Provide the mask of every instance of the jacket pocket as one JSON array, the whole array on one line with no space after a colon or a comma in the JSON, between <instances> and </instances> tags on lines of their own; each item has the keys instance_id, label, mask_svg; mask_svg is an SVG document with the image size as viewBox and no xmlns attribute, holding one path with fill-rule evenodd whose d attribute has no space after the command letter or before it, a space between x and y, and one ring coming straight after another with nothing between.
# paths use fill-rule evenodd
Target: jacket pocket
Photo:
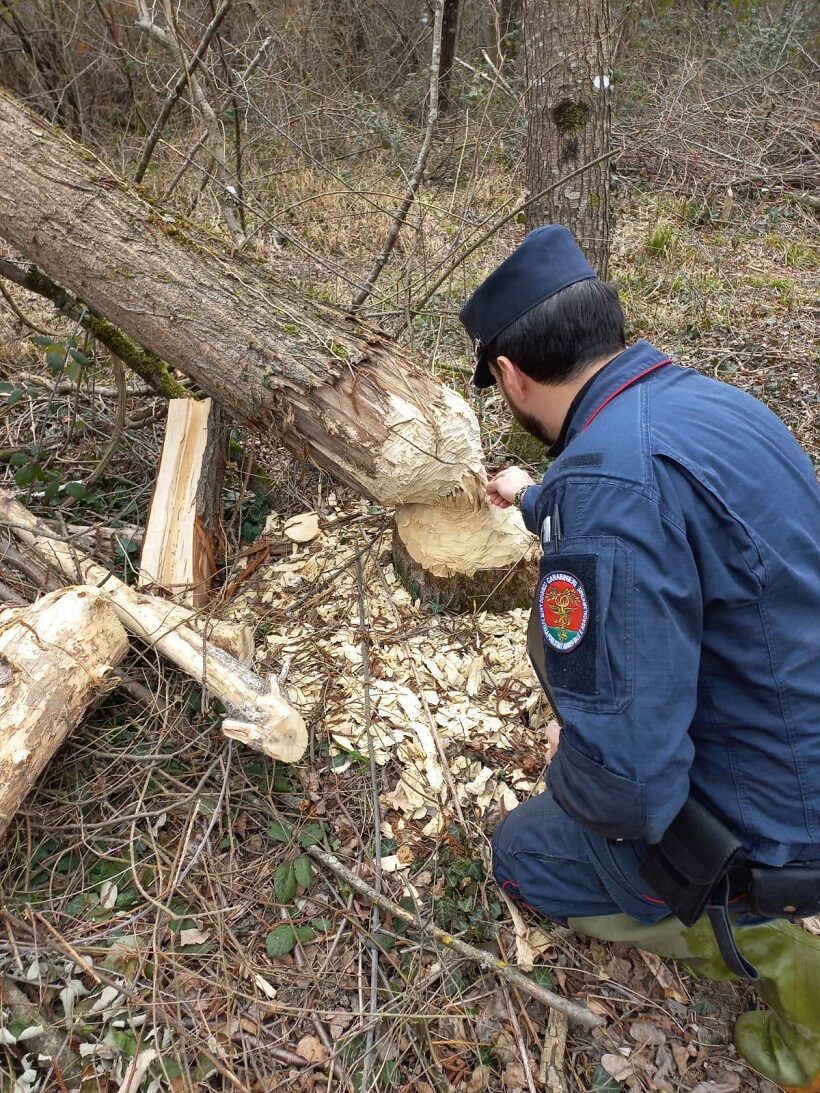
<instances>
[{"instance_id":1,"label":"jacket pocket","mask_svg":"<svg viewBox=\"0 0 820 1093\"><path fill-rule=\"evenodd\" d=\"M637 839L642 837L645 828L646 812L646 793L644 784L613 772L571 745L564 730L558 750L548 770L548 789L560 806L571 816L589 830L608 838Z\"/></svg>"},{"instance_id":2,"label":"jacket pocket","mask_svg":"<svg viewBox=\"0 0 820 1093\"><path fill-rule=\"evenodd\" d=\"M594 560L594 578L589 591L589 622L586 636L569 652L562 652L545 642L546 663L550 683L561 710L573 708L595 713L619 713L632 701L634 681L634 560L631 548L616 536L571 536L562 540L559 548L545 553L541 566L542 576L565 569L574 570L583 582L590 567L590 562L582 569L577 565L580 560Z\"/></svg>"}]
</instances>

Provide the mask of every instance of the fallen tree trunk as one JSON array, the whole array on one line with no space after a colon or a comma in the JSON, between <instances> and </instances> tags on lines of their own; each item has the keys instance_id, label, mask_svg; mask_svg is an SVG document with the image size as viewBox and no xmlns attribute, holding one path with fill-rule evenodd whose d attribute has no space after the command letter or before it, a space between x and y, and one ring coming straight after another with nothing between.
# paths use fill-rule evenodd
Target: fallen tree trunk
<instances>
[{"instance_id":1,"label":"fallen tree trunk","mask_svg":"<svg viewBox=\"0 0 820 1093\"><path fill-rule=\"evenodd\" d=\"M226 706L229 712L223 724L224 733L285 762L294 762L301 758L307 746L307 732L302 718L282 697L275 678L262 679L239 661L209 641L190 625L192 613L189 608L138 592L117 579L110 571L77 553L47 532L31 513L4 491L0 491L0 523L8 527L16 537L30 546L41 558L71 579L96 586L111 604L125 628L162 654L203 685Z\"/></svg>"},{"instance_id":2,"label":"fallen tree trunk","mask_svg":"<svg viewBox=\"0 0 820 1093\"><path fill-rule=\"evenodd\" d=\"M127 634L105 596L92 587L72 587L47 594L31 606L0 611L0 836L52 756L82 718L91 701L101 692L107 675L121 662L128 648Z\"/></svg>"},{"instance_id":3,"label":"fallen tree trunk","mask_svg":"<svg viewBox=\"0 0 820 1093\"><path fill-rule=\"evenodd\" d=\"M526 555L531 542L517 514L490 509L484 494L485 473L477 421L469 405L454 392L436 383L403 347L341 311L299 295L258 258L233 256L226 242L153 207L90 152L0 90L0 236L151 353L184 372L240 421L257 429L274 430L286 445L378 502L390 506L436 506L448 498L465 526L477 516L518 542L517 557ZM482 555L452 556L446 539L434 563L442 596L469 600L472 580L484 572L509 568L509 550L499 562L492 536L483 536ZM405 549L414 552L400 530ZM532 572L523 581L528 592Z\"/></svg>"}]
</instances>

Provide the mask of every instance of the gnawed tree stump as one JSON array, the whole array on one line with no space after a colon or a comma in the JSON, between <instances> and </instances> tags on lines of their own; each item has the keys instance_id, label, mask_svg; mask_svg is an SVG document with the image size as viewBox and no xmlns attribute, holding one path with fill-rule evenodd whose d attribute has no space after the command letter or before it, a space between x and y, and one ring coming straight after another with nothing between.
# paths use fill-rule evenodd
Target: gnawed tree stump
<instances>
[{"instance_id":1,"label":"gnawed tree stump","mask_svg":"<svg viewBox=\"0 0 820 1093\"><path fill-rule=\"evenodd\" d=\"M301 758L307 746L307 732L302 717L285 700L274 677L261 678L189 625L190 609L139 592L120 581L107 569L80 555L45 531L34 516L7 492L0 490L0 522L45 561L72 579L95 585L111 604L125 628L170 660L221 700L228 710L228 735L238 739L243 725L247 740L254 748L285 762L294 762Z\"/></svg>"},{"instance_id":2,"label":"gnawed tree stump","mask_svg":"<svg viewBox=\"0 0 820 1093\"><path fill-rule=\"evenodd\" d=\"M465 573L460 554L441 536L441 564L451 572L460 596L468 597L474 584L481 600L488 585L497 589L490 606L504 608L508 591L517 603L517 581L499 583L497 576L509 568L509 541L519 540L518 558L525 556L531 541L512 513L490 517L503 532L499 543L484 534L489 506L484 496L485 472L477 419L463 398L434 381L415 358L388 336L331 307L303 296L259 259L232 254L228 243L155 208L89 151L0 90L0 236L144 348L190 377L239 421L262 431L274 430L283 443L374 500L389 507L415 506L410 514L399 515L398 534L414 563L425 570L421 554L402 534L424 515L418 506L453 506L464 529L474 523L484 544L478 566ZM438 518L432 513L422 521L432 527ZM533 569L523 579L534 584Z\"/></svg>"},{"instance_id":3,"label":"gnawed tree stump","mask_svg":"<svg viewBox=\"0 0 820 1093\"><path fill-rule=\"evenodd\" d=\"M525 529L519 513L483 504L465 519L463 506L446 501L437 506L407 505L396 510L393 552L396 569L411 595L455 611L484 608L502 602L508 607L525 607L532 601L537 572L532 536Z\"/></svg>"},{"instance_id":4,"label":"gnawed tree stump","mask_svg":"<svg viewBox=\"0 0 820 1093\"><path fill-rule=\"evenodd\" d=\"M122 661L128 647L127 633L103 594L93 587L72 587L47 594L33 605L0 611L0 836L52 756L81 719L89 705L104 688L107 675Z\"/></svg>"}]
</instances>

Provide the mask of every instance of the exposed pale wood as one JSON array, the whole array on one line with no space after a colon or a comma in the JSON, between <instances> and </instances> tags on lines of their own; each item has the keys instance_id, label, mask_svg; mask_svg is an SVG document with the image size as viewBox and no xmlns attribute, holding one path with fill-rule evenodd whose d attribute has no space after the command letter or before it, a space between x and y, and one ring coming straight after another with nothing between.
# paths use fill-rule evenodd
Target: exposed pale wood
<instances>
[{"instance_id":1,"label":"exposed pale wood","mask_svg":"<svg viewBox=\"0 0 820 1093\"><path fill-rule=\"evenodd\" d=\"M144 590L159 587L178 601L199 609L206 605L216 565L215 540L219 523L221 493L225 459L225 435L212 400L174 399L169 402L165 436L157 479L145 532L137 587Z\"/></svg>"},{"instance_id":2,"label":"exposed pale wood","mask_svg":"<svg viewBox=\"0 0 820 1093\"><path fill-rule=\"evenodd\" d=\"M104 685L106 676L120 663L128 647L127 634L106 597L94 587L73 587L52 592L32 605L0 611L0 831L1 835L46 765Z\"/></svg>"},{"instance_id":3,"label":"exposed pale wood","mask_svg":"<svg viewBox=\"0 0 820 1093\"><path fill-rule=\"evenodd\" d=\"M462 522L472 521L484 492L486 477L477 418L463 398L435 381L406 348L341 311L307 297L277 276L272 267L254 256L233 254L227 242L152 206L88 150L0 90L0 236L158 359L183 372L239 421L275 436L300 456L309 458L360 492L389 507L413 504L436 506L449 497L462 506ZM480 570L492 573L502 567L490 542Z\"/></svg>"},{"instance_id":4,"label":"exposed pale wood","mask_svg":"<svg viewBox=\"0 0 820 1093\"><path fill-rule=\"evenodd\" d=\"M286 762L294 762L303 755L307 745L307 732L301 716L285 701L274 676L263 679L204 637L189 624L190 609L139 592L120 581L105 568L77 553L60 541L50 536L33 515L5 491L0 491L0 523L5 524L17 538L28 544L38 555L73 580L80 579L99 588L111 603L124 626L199 682L223 702L229 711L229 720L252 726L247 731L257 749Z\"/></svg>"},{"instance_id":5,"label":"exposed pale wood","mask_svg":"<svg viewBox=\"0 0 820 1093\"><path fill-rule=\"evenodd\" d=\"M528 605L534 593L537 576L538 555L535 538L527 532L517 510L501 510L485 502L466 514L463 505L445 502L438 506L414 505L404 506L396 511L396 527L393 544L395 566L412 595L437 602L452 610L481 609L487 606L523 607Z\"/></svg>"}]
</instances>

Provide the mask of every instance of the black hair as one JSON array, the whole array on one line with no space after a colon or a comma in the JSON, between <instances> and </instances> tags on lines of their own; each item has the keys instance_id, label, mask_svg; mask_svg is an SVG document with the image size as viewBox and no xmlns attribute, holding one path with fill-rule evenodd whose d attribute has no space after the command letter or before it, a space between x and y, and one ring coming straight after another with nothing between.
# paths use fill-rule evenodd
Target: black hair
<instances>
[{"instance_id":1,"label":"black hair","mask_svg":"<svg viewBox=\"0 0 820 1093\"><path fill-rule=\"evenodd\" d=\"M624 316L616 290L611 285L596 278L589 278L569 286L538 304L498 334L487 347L487 359L494 363L500 355L507 357L529 376L539 382L547 384L558 384L574 377L590 364L605 357L614 355L625 348Z\"/></svg>"}]
</instances>

